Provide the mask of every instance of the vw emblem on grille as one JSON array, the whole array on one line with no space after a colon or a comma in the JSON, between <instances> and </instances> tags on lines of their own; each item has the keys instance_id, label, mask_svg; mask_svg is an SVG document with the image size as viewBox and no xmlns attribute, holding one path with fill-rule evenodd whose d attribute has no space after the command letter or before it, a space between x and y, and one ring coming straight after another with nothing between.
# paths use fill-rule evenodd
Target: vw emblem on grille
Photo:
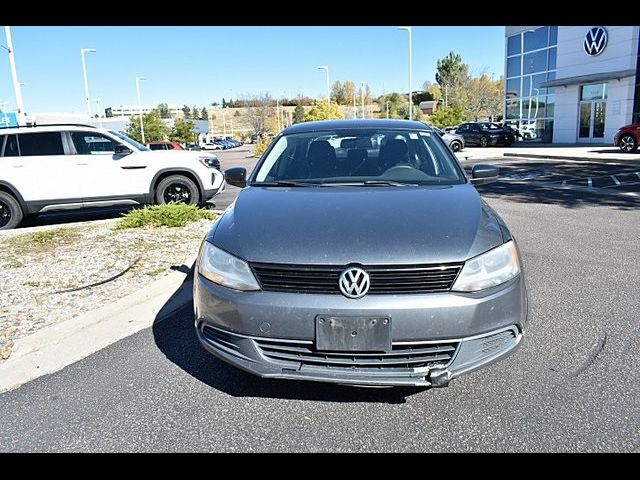
<instances>
[{"instance_id":1,"label":"vw emblem on grille","mask_svg":"<svg viewBox=\"0 0 640 480\"><path fill-rule=\"evenodd\" d=\"M368 292L370 285L370 281L369 274L361 268L355 267L349 267L340 274L339 281L339 287L343 295L349 298L355 299L363 297Z\"/></svg>"},{"instance_id":2,"label":"vw emblem on grille","mask_svg":"<svg viewBox=\"0 0 640 480\"><path fill-rule=\"evenodd\" d=\"M586 33L583 45L584 50L587 55L592 56L596 56L602 53L607 45L608 35L606 29L603 27L593 27Z\"/></svg>"}]
</instances>

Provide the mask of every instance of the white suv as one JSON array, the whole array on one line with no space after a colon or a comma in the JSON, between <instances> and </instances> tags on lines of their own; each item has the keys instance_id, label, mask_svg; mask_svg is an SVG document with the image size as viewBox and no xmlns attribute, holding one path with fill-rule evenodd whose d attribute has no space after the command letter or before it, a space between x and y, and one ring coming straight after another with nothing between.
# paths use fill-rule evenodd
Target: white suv
<instances>
[{"instance_id":1,"label":"white suv","mask_svg":"<svg viewBox=\"0 0 640 480\"><path fill-rule=\"evenodd\" d=\"M0 129L0 230L16 227L24 216L58 210L78 209L87 207L179 202L201 205L225 188L224 176L220 169L220 162L214 154L194 151L154 151L116 131L80 125L47 125L45 126L6 128Z\"/></svg>"}]
</instances>

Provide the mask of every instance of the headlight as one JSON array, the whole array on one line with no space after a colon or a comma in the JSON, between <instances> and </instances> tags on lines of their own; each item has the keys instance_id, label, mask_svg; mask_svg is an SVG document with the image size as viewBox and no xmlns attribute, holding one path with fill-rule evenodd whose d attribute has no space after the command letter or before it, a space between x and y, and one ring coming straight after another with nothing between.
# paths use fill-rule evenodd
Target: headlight
<instances>
[{"instance_id":1,"label":"headlight","mask_svg":"<svg viewBox=\"0 0 640 480\"><path fill-rule=\"evenodd\" d=\"M204 240L199 255L199 273L211 281L229 288L243 291L260 290L260 287L246 262L225 252Z\"/></svg>"},{"instance_id":2,"label":"headlight","mask_svg":"<svg viewBox=\"0 0 640 480\"><path fill-rule=\"evenodd\" d=\"M481 290L502 284L520 274L520 263L516 247L514 241L510 241L502 245L465 262L462 270L452 288L453 291L470 292Z\"/></svg>"},{"instance_id":3,"label":"headlight","mask_svg":"<svg viewBox=\"0 0 640 480\"><path fill-rule=\"evenodd\" d=\"M205 166L209 168L215 168L219 169L220 167L220 162L218 158L214 156L207 156L205 157L198 157L198 160Z\"/></svg>"}]
</instances>

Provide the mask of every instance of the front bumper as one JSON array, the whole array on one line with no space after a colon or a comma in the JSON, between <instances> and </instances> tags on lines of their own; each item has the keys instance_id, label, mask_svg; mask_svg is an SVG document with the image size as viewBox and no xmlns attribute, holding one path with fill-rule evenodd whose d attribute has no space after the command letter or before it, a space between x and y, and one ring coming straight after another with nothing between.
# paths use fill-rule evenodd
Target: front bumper
<instances>
[{"instance_id":1,"label":"front bumper","mask_svg":"<svg viewBox=\"0 0 640 480\"><path fill-rule=\"evenodd\" d=\"M347 384L398 386L446 386L451 379L504 357L516 349L522 339L527 320L527 297L524 279L520 276L504 285L482 294L437 293L420 295L369 295L358 300L350 300L338 295L302 294L267 292L236 292L217 285L196 274L194 281L195 324L199 339L205 348L219 358L246 371L264 377L322 381ZM319 315L389 316L392 320L392 351L378 354L355 352L349 354L315 351L315 319Z\"/></svg>"}]
</instances>

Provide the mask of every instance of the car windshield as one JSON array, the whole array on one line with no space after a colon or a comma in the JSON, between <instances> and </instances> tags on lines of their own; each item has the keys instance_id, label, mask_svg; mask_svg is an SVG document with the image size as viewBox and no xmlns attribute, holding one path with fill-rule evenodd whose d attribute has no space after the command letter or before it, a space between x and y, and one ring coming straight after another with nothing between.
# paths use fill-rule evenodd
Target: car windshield
<instances>
[{"instance_id":1,"label":"car windshield","mask_svg":"<svg viewBox=\"0 0 640 480\"><path fill-rule=\"evenodd\" d=\"M128 144L134 147L138 150L143 151L150 151L151 149L140 143L121 133L117 131L111 130L110 129L110 133L111 133Z\"/></svg>"},{"instance_id":2,"label":"car windshield","mask_svg":"<svg viewBox=\"0 0 640 480\"><path fill-rule=\"evenodd\" d=\"M290 186L296 183L303 186L344 184L355 185L449 185L465 183L465 177L457 163L437 134L427 130L423 131L403 129L342 129L333 131L321 131L284 135L278 139L259 166L252 185L277 185Z\"/></svg>"}]
</instances>

